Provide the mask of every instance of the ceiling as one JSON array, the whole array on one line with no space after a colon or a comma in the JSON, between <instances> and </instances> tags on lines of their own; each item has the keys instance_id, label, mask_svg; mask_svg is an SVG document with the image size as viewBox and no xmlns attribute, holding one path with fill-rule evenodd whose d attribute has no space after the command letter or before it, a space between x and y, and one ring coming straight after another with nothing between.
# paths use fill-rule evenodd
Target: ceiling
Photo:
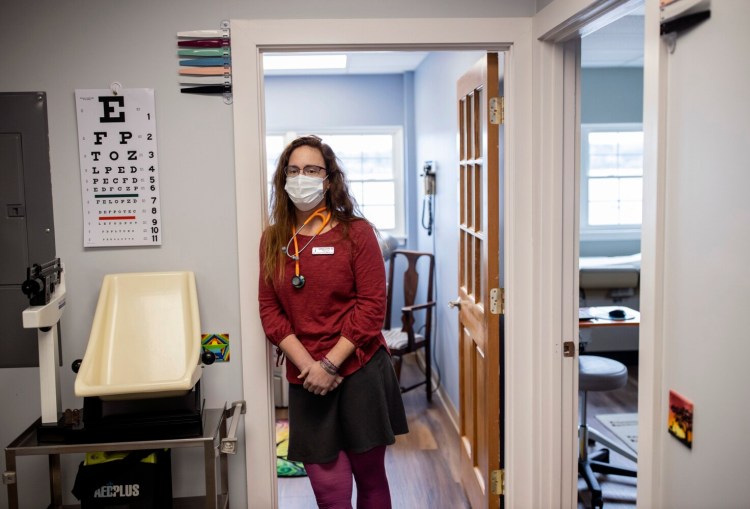
<instances>
[{"instance_id":1,"label":"ceiling","mask_svg":"<svg viewBox=\"0 0 750 509\"><path fill-rule=\"evenodd\" d=\"M644 17L639 14L626 16L582 38L582 48L581 63L583 68L620 67L642 67L644 46ZM384 52L355 52L347 53L347 68L339 70L266 71L266 75L357 74L397 74L415 70L429 54L429 52Z\"/></svg>"},{"instance_id":2,"label":"ceiling","mask_svg":"<svg viewBox=\"0 0 750 509\"><path fill-rule=\"evenodd\" d=\"M643 67L644 41L644 17L640 15L630 15L622 18L590 34L582 39L581 56L581 63L583 68L600 67Z\"/></svg>"}]
</instances>

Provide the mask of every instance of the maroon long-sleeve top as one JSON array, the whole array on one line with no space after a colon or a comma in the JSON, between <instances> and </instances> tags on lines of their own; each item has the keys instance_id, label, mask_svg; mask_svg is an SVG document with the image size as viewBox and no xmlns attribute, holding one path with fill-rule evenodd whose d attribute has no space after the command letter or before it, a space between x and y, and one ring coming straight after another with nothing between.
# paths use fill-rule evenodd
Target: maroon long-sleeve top
<instances>
[{"instance_id":1,"label":"maroon long-sleeve top","mask_svg":"<svg viewBox=\"0 0 750 509\"><path fill-rule=\"evenodd\" d=\"M339 375L348 376L367 363L381 346L388 349L381 331L384 322L386 299L385 269L379 245L374 231L367 221L359 220L350 223L348 239L343 236L344 224L339 224L330 230L317 236L307 245L312 237L297 235L300 252L300 274L305 277L305 285L299 289L292 286L291 279L295 274L295 262L286 256L283 280L276 278L270 283L265 280L262 269L264 256L261 241L259 293L260 316L267 339L277 347L290 333L295 335L315 360L323 358L343 336L355 345L356 351L340 366ZM293 363L287 362L287 378L290 383L303 383L297 377L300 372Z\"/></svg>"}]
</instances>

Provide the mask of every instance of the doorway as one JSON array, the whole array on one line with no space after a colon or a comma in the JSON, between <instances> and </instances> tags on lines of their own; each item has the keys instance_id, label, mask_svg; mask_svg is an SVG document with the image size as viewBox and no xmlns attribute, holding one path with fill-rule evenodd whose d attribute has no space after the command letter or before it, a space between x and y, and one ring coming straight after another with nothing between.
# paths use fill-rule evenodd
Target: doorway
<instances>
[{"instance_id":1,"label":"doorway","mask_svg":"<svg viewBox=\"0 0 750 509\"><path fill-rule=\"evenodd\" d=\"M609 464L637 471L638 435L638 379L640 300L640 231L642 203L643 159L643 60L644 22L643 9L639 8L582 37L580 45L580 95L579 220L579 316L588 317L620 312L624 317L605 326L592 326L598 319L582 321L579 330L579 350L582 355L601 357L621 363L627 370L627 384L615 390L587 393L587 429L601 439L586 451L593 456L603 449L610 449ZM605 506L621 509L634 508L636 501L636 480L630 476L599 476ZM579 508L590 507L591 494L583 479L578 477Z\"/></svg>"},{"instance_id":2,"label":"doorway","mask_svg":"<svg viewBox=\"0 0 750 509\"><path fill-rule=\"evenodd\" d=\"M535 38L539 41L535 65L540 85L534 100L546 105L535 118L535 134L540 141L539 172L540 220L543 225L552 225L543 234L538 245L541 261L538 287L542 339L562 350L560 357L542 358L542 414L551 428L539 430L542 436L542 449L559 450L562 483L557 492L554 486L550 487L548 503L556 504L559 499L564 507L576 507L578 499L578 484L579 366L579 283L580 181L579 168L581 160L580 144L581 38L632 12L643 3L638 1L621 0L603 4L593 3L583 6L565 1L556 2L557 10L544 10L535 17ZM638 391L643 400L639 404L648 407L651 403L649 389ZM650 462L650 451L646 449L638 458ZM646 345L646 355L652 353L650 345ZM556 388L543 389L551 382ZM569 342L568 349L563 349L564 342Z\"/></svg>"},{"instance_id":3,"label":"doorway","mask_svg":"<svg viewBox=\"0 0 750 509\"><path fill-rule=\"evenodd\" d=\"M448 47L463 50L509 49L512 73L507 85L515 100L507 112L510 124L507 152L512 163L508 167L508 196L520 196L519 189L529 185L529 174L523 171L530 163L530 149L521 141L530 128L530 51L528 36L529 20L452 20L391 20L385 25L377 20L316 21L320 29L312 32L304 29L304 22L292 20L269 23L246 21L233 22L232 27L237 182L238 244L241 259L254 260L265 210L264 193L259 192L260 185L265 186L265 152L262 144L265 112L261 101L264 80L259 75L259 59L264 49L307 50L330 50L357 46L380 50L444 49ZM260 340L244 342L242 352L244 393L257 412L245 421L249 492L275 495L275 476L268 475L275 460L272 427L273 404L269 381L270 349ZM243 336L262 338L262 328L252 312L257 278L257 266L242 264L240 268ZM505 243L512 248L528 253L530 240L513 221L525 222L527 203L519 198L517 206L506 217L509 222L506 236L518 235ZM517 309L521 319L506 326L521 329L528 323L520 315L530 308L521 301L528 298L527 289L519 277L518 291L506 295L506 305ZM529 412L521 402L528 400L530 388L520 383L519 388L506 402L506 410L518 404L519 412L507 411L507 415L523 420ZM529 446L522 440L515 440L505 457L526 458ZM528 260L527 256L508 256L516 266L506 267L507 274L517 272ZM526 486L521 472L515 493L522 498L531 490L531 485ZM512 356L529 356L530 345L519 343ZM294 34L297 40L291 45L284 34ZM509 365L522 367L526 361L515 363L509 358ZM505 208L511 208L516 200L510 199ZM526 331L520 331L517 337L528 337ZM267 506L274 507L277 501L269 500ZM526 274L531 272L523 268L517 273Z\"/></svg>"},{"instance_id":4,"label":"doorway","mask_svg":"<svg viewBox=\"0 0 750 509\"><path fill-rule=\"evenodd\" d=\"M457 311L448 309L447 303L458 295L456 221L458 213L454 198L458 180L458 150L453 142L458 128L455 101L457 79L486 53L482 50L399 52L342 52L268 53L264 55L264 86L266 153L266 179L270 179L275 170L277 157L285 145L298 135L311 133L321 136L339 156L363 215L372 222L383 236L393 236L400 248L436 253L437 270L436 331L433 337L433 354L435 403L426 406L422 389L404 396L414 435L398 442L387 458L394 492L407 492L397 499L416 501L414 484L399 482L405 469L390 459L394 457L411 466L413 476L439 478L441 474L448 482L439 492L431 490L421 502L431 506L452 500L452 506L463 507L465 502L460 485L456 487L446 459L456 455L458 439L446 440L457 427L458 413ZM311 503L312 492L306 479L292 476L300 472L283 461L278 481L279 508L284 509ZM282 435L286 432L284 368L273 369L277 427ZM433 195L427 196L423 179L427 164L436 175ZM405 386L418 368L413 361L404 368ZM343 57L345 65L337 70L325 68ZM308 67L318 64L323 68L316 70L298 70L291 67Z\"/></svg>"}]
</instances>

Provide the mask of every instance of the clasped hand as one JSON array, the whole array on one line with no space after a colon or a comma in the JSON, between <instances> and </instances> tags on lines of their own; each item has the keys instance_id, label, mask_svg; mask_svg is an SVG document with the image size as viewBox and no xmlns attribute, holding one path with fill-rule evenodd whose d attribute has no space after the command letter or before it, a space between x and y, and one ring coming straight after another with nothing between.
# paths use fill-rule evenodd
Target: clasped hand
<instances>
[{"instance_id":1,"label":"clasped hand","mask_svg":"<svg viewBox=\"0 0 750 509\"><path fill-rule=\"evenodd\" d=\"M313 362L301 370L299 377L303 382L303 387L307 390L317 395L325 395L338 387L338 386L344 378L338 375L332 375L325 371L319 362Z\"/></svg>"}]
</instances>

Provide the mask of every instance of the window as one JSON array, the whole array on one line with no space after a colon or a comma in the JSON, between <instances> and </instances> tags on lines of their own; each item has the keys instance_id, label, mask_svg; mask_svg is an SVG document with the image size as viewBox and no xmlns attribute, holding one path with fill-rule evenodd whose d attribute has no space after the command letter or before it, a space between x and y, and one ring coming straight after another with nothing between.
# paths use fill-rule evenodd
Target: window
<instances>
[{"instance_id":1,"label":"window","mask_svg":"<svg viewBox=\"0 0 750 509\"><path fill-rule=\"evenodd\" d=\"M643 146L643 133L641 124L615 125L610 124L591 124L582 126L581 133L582 162L581 191L581 236L597 236L608 234L621 238L631 234L638 235L640 230L642 206Z\"/></svg>"},{"instance_id":2,"label":"window","mask_svg":"<svg viewBox=\"0 0 750 509\"><path fill-rule=\"evenodd\" d=\"M403 145L401 128L370 128L366 129L350 129L334 131L310 131L321 137L335 152L346 175L351 193L356 200L363 215L382 232L397 236L404 236L403 161ZM296 137L296 133L270 134L266 138L267 171L269 182L275 170L278 157L287 143Z\"/></svg>"}]
</instances>

